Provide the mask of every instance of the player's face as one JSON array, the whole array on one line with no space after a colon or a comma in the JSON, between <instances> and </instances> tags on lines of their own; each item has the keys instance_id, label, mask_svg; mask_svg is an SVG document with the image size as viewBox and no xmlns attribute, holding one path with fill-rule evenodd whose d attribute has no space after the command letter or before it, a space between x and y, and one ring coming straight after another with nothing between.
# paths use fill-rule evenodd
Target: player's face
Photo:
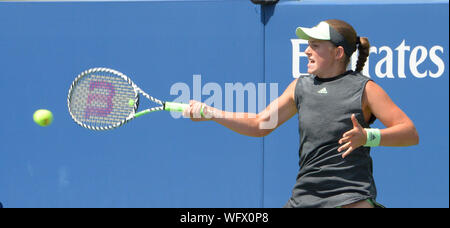
<instances>
[{"instance_id":1,"label":"player's face","mask_svg":"<svg viewBox=\"0 0 450 228\"><path fill-rule=\"evenodd\" d=\"M312 39L308 41L309 45L305 52L308 58L308 73L319 76L327 76L328 71L332 68L333 64L335 64L335 53L334 49L337 48L331 42L327 41Z\"/></svg>"}]
</instances>

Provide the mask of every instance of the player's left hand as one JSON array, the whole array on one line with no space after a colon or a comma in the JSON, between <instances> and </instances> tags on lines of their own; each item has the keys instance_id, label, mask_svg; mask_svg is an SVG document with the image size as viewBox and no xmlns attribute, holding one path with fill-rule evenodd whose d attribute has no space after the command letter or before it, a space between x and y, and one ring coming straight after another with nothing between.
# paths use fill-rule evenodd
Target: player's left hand
<instances>
[{"instance_id":1,"label":"player's left hand","mask_svg":"<svg viewBox=\"0 0 450 228\"><path fill-rule=\"evenodd\" d=\"M338 152L343 152L341 151L347 150L342 154L342 158L344 158L347 156L357 148L364 145L366 143L367 135L366 131L364 129L359 123L356 118L355 114L352 114L351 119L353 124L353 128L350 130L344 133L342 137L339 141L339 144L343 145L338 148Z\"/></svg>"}]
</instances>

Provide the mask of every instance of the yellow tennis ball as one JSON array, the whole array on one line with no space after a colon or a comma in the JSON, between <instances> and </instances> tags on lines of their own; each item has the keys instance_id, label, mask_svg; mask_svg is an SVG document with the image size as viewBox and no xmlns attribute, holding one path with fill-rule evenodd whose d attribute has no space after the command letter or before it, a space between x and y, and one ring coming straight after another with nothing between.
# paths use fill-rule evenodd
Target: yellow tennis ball
<instances>
[{"instance_id":1,"label":"yellow tennis ball","mask_svg":"<svg viewBox=\"0 0 450 228\"><path fill-rule=\"evenodd\" d=\"M51 124L53 120L53 113L48 110L44 109L40 109L36 111L35 112L33 115L33 119L38 125L43 126L47 126Z\"/></svg>"}]
</instances>

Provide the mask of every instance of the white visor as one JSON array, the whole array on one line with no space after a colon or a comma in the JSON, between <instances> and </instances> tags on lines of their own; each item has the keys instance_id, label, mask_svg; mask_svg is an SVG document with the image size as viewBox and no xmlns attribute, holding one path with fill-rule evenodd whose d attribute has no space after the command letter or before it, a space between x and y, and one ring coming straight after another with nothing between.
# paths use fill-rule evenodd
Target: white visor
<instances>
[{"instance_id":1,"label":"white visor","mask_svg":"<svg viewBox=\"0 0 450 228\"><path fill-rule=\"evenodd\" d=\"M296 34L298 38L306 40L310 40L311 38L319 40L325 40L330 41L337 46L343 46L345 53L349 58L356 49L356 44L351 45L346 41L343 35L338 32L331 26L327 22L322 21L316 26L311 28L299 27L296 30Z\"/></svg>"},{"instance_id":2,"label":"white visor","mask_svg":"<svg viewBox=\"0 0 450 228\"><path fill-rule=\"evenodd\" d=\"M302 27L298 27L296 30L296 35L301 39L308 40L312 38L320 40L329 40L331 39L330 32L330 28L329 24L323 21L314 27L310 28Z\"/></svg>"}]
</instances>

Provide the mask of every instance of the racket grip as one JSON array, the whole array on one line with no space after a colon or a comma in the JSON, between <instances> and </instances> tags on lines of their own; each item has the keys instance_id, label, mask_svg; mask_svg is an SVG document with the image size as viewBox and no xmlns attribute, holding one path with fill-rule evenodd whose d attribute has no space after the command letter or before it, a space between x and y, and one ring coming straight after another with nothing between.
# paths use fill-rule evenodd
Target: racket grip
<instances>
[{"instance_id":1,"label":"racket grip","mask_svg":"<svg viewBox=\"0 0 450 228\"><path fill-rule=\"evenodd\" d=\"M188 104L179 103L171 102L165 102L164 109L164 110L176 112L182 112L187 108L191 106Z\"/></svg>"}]
</instances>

